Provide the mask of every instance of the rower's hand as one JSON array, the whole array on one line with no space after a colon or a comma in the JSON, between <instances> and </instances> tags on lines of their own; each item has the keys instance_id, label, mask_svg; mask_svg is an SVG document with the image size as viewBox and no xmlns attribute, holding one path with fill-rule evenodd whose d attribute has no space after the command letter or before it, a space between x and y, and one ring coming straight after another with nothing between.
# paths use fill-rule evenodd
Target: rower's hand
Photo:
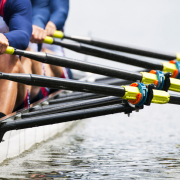
<instances>
[{"instance_id":1,"label":"rower's hand","mask_svg":"<svg viewBox=\"0 0 180 180\"><path fill-rule=\"evenodd\" d=\"M45 29L47 32L47 36L53 36L54 32L57 30L56 26L53 22L49 21L46 26Z\"/></svg>"},{"instance_id":2,"label":"rower's hand","mask_svg":"<svg viewBox=\"0 0 180 180\"><path fill-rule=\"evenodd\" d=\"M33 27L33 30L32 35L30 40L32 43L36 43L39 44L43 43L44 40L47 35L46 30L44 30L44 29L39 27L35 25L31 26Z\"/></svg>"},{"instance_id":3,"label":"rower's hand","mask_svg":"<svg viewBox=\"0 0 180 180\"><path fill-rule=\"evenodd\" d=\"M4 34L0 33L0 54L6 53L5 52L6 50L9 45L9 41L8 40Z\"/></svg>"}]
</instances>

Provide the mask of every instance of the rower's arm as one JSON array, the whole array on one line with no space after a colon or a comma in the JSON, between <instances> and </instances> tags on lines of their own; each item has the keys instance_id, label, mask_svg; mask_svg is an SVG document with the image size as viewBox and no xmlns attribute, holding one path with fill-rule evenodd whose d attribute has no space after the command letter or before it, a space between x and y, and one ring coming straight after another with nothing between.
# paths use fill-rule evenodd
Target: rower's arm
<instances>
[{"instance_id":1,"label":"rower's arm","mask_svg":"<svg viewBox=\"0 0 180 180\"><path fill-rule=\"evenodd\" d=\"M50 21L54 23L55 24L57 29L60 30L62 29L64 25L68 15L69 9L69 0L51 0L50 4L51 12Z\"/></svg>"},{"instance_id":2,"label":"rower's arm","mask_svg":"<svg viewBox=\"0 0 180 180\"><path fill-rule=\"evenodd\" d=\"M3 17L6 23L9 27L9 32L3 34L7 37L10 46L20 49L26 49L28 46L29 41L31 36L32 30L32 15L31 10L32 12L31 5L31 4L29 0L7 0L4 6L4 17Z\"/></svg>"},{"instance_id":3,"label":"rower's arm","mask_svg":"<svg viewBox=\"0 0 180 180\"><path fill-rule=\"evenodd\" d=\"M44 29L45 29L45 27L49 19L50 15L50 1L52 0L31 0L32 4L32 21L33 25L39 26L40 27Z\"/></svg>"}]
</instances>

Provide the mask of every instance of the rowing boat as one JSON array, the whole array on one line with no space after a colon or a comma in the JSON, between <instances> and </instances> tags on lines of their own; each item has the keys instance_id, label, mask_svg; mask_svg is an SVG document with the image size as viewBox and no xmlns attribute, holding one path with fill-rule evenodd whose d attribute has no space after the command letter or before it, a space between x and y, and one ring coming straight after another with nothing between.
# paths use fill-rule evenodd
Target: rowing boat
<instances>
[{"instance_id":1,"label":"rowing boat","mask_svg":"<svg viewBox=\"0 0 180 180\"><path fill-rule=\"evenodd\" d=\"M11 131L7 132L3 138L3 142L0 143L0 150L1 154L0 159L1 164L4 160L18 156L25 151L29 149L35 145L40 143L46 141L59 133L61 133L67 129L73 126L78 122L74 121L73 121L71 122L62 123L56 124L43 126L25 129L16 131L16 130ZM0 125L5 122L13 121L17 121L21 119L22 114L33 111L34 109L38 109L38 108L47 106L48 108L49 102L50 100L54 100L57 98L70 96L72 93L72 91L60 90L56 92L51 94L47 97L33 104L31 104L29 108L25 108L13 113L8 115L0 120ZM89 76L88 76L83 78L84 81L93 78Z\"/></svg>"}]
</instances>

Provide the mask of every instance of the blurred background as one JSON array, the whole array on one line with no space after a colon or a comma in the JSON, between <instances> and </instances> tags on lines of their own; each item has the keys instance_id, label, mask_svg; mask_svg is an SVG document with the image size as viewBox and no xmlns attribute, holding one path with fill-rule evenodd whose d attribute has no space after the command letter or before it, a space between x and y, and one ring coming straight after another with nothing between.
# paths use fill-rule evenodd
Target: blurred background
<instances>
[{"instance_id":1,"label":"blurred background","mask_svg":"<svg viewBox=\"0 0 180 180\"><path fill-rule=\"evenodd\" d=\"M31 174L49 174L53 173L58 176L52 178L57 179L61 177L65 179L163 179L167 178L172 179L180 179L180 134L179 105L161 105L153 104L149 107L146 107L138 112L134 112L128 117L124 114L111 115L79 121L76 125L60 136L41 145L37 148L16 159L8 161L1 167L0 178L32 178ZM65 33L71 35L89 36L97 38L131 45L146 48L173 53L180 52L180 14L179 9L180 5L180 1L176 0L171 1L167 0L125 0L93 0L89 1L79 0L71 0L70 5L70 13L65 28ZM127 70L134 71L140 68L126 65L76 53L69 50L65 50L66 56L71 58L93 62ZM154 59L144 58L148 60L155 61Z\"/></svg>"}]
</instances>

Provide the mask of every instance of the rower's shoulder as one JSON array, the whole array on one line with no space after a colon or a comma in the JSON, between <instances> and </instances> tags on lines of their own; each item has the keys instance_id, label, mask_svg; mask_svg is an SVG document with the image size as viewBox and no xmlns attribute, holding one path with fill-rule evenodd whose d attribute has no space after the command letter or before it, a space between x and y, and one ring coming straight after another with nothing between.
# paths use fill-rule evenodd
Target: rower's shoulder
<instances>
[{"instance_id":1,"label":"rower's shoulder","mask_svg":"<svg viewBox=\"0 0 180 180\"><path fill-rule=\"evenodd\" d=\"M6 2L4 6L4 8L7 8L11 10L11 12L18 12L26 10L27 12L27 10L31 10L31 2L28 0L14 0L16 1L12 0L6 0Z\"/></svg>"}]
</instances>

